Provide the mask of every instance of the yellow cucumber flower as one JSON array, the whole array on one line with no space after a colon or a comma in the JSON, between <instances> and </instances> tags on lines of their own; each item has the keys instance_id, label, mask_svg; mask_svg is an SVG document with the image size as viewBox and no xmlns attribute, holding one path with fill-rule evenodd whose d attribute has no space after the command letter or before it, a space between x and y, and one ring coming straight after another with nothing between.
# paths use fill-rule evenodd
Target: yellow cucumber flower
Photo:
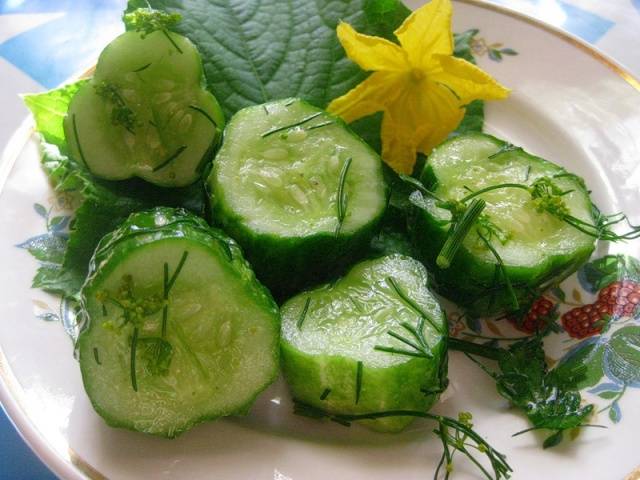
<instances>
[{"instance_id":1,"label":"yellow cucumber flower","mask_svg":"<svg viewBox=\"0 0 640 480\"><path fill-rule=\"evenodd\" d=\"M369 77L344 95L332 101L328 107L328 111L341 117L348 123L380 111L383 115L381 134L382 142L382 158L398 173L412 173L418 151L427 154L456 128L464 116L466 105L477 99L489 100L506 98L510 91L475 65L453 56L453 37L451 29L452 6L450 0L433 0L411 14L394 33L400 44L377 37L360 34L347 23L341 22L337 28L337 35L349 58L365 70L373 72Z\"/></svg>"}]
</instances>

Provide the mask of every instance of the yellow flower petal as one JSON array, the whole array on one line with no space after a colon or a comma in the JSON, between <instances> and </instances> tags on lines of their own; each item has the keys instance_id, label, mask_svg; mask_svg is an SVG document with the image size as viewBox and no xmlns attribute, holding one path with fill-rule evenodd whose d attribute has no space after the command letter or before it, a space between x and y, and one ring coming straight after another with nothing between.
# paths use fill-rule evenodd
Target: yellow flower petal
<instances>
[{"instance_id":1,"label":"yellow flower petal","mask_svg":"<svg viewBox=\"0 0 640 480\"><path fill-rule=\"evenodd\" d=\"M359 65L362 69L370 71L402 71L408 69L407 57L405 51L399 46L385 39L378 37L370 36L358 33L352 26L342 21L337 28L337 32L338 38L350 59Z\"/></svg>"},{"instance_id":2,"label":"yellow flower petal","mask_svg":"<svg viewBox=\"0 0 640 480\"><path fill-rule=\"evenodd\" d=\"M453 51L453 37L451 29L452 7L450 0L433 0L413 12L394 33L407 53L412 66L425 68L429 65L431 56L435 54L451 55Z\"/></svg>"},{"instance_id":3,"label":"yellow flower petal","mask_svg":"<svg viewBox=\"0 0 640 480\"><path fill-rule=\"evenodd\" d=\"M385 104L389 101L394 99L398 95L402 88L400 84L402 76L393 72L374 72L365 80L344 95L333 100L327 108L327 111L342 118L345 122L350 123L358 119L372 114L385 109Z\"/></svg>"},{"instance_id":4,"label":"yellow flower petal","mask_svg":"<svg viewBox=\"0 0 640 480\"><path fill-rule=\"evenodd\" d=\"M440 72L430 74L429 78L436 82L440 82L451 88L458 96L462 105L466 105L473 100L481 99L486 100L504 99L509 95L510 90L503 86L492 77L478 67L465 60L451 56L439 55L435 58L440 64L441 68Z\"/></svg>"},{"instance_id":5,"label":"yellow flower petal","mask_svg":"<svg viewBox=\"0 0 640 480\"><path fill-rule=\"evenodd\" d=\"M417 150L428 155L433 148L444 140L448 135L459 123L464 115L464 109L460 107L458 100L447 88L429 81L425 81L418 85L409 83L404 86L400 94L393 102L388 102L384 114L381 136L383 145L382 158L398 173L411 173L415 163Z\"/></svg>"},{"instance_id":6,"label":"yellow flower petal","mask_svg":"<svg viewBox=\"0 0 640 480\"><path fill-rule=\"evenodd\" d=\"M381 131L382 145L382 158L392 169L398 173L411 174L415 165L417 150L416 142L412 135L407 132L403 125L394 120L390 114L386 113L383 118Z\"/></svg>"}]
</instances>

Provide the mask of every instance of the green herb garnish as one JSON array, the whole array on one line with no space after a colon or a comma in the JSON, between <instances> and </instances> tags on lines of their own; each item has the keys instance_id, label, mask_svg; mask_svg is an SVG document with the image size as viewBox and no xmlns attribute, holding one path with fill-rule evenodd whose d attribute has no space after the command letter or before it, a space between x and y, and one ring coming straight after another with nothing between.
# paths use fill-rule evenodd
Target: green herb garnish
<instances>
[{"instance_id":1,"label":"green herb garnish","mask_svg":"<svg viewBox=\"0 0 640 480\"><path fill-rule=\"evenodd\" d=\"M300 315L296 323L298 330L301 330L303 324L306 318L308 310L310 305L311 299L311 297L307 297L307 298L304 305Z\"/></svg>"},{"instance_id":2,"label":"green herb garnish","mask_svg":"<svg viewBox=\"0 0 640 480\"><path fill-rule=\"evenodd\" d=\"M593 405L583 405L579 391L570 389L566 385L575 385L580 378L586 374L586 365L573 371L573 378L559 377L553 370L549 371L546 362L541 336L537 335L515 342L507 348L500 348L477 344L457 339L449 339L449 348L463 352L495 380L498 393L524 412L534 426L522 432L541 429L546 429L555 432L545 441L544 448L549 448L557 444L562 438L561 432L580 427L594 426L584 422L593 412ZM472 354L498 361L498 371L492 371L475 359Z\"/></svg>"},{"instance_id":3,"label":"green herb garnish","mask_svg":"<svg viewBox=\"0 0 640 480\"><path fill-rule=\"evenodd\" d=\"M481 199L473 199L470 205L466 208L462 214L458 216L452 212L453 217L451 226L444 244L436 259L436 263L439 268L444 269L448 268L451 264L455 255L461 246L468 233L476 222L486 205L485 201Z\"/></svg>"},{"instance_id":4,"label":"green herb garnish","mask_svg":"<svg viewBox=\"0 0 640 480\"><path fill-rule=\"evenodd\" d=\"M361 393L363 376L363 364L362 360L357 362L356 371L356 383L355 400L355 404L359 403Z\"/></svg>"},{"instance_id":5,"label":"green herb garnish","mask_svg":"<svg viewBox=\"0 0 640 480\"><path fill-rule=\"evenodd\" d=\"M156 166L152 169L152 172L156 172L164 168L170 164L172 162L178 158L187 147L186 145L182 145L171 155L165 160L160 164Z\"/></svg>"},{"instance_id":6,"label":"green herb garnish","mask_svg":"<svg viewBox=\"0 0 640 480\"><path fill-rule=\"evenodd\" d=\"M472 428L472 415L463 411L457 420L452 418L421 411L401 410L396 410L356 414L336 414L302 402L294 398L294 413L303 416L316 419L326 419L348 427L355 421L397 417L417 417L435 421L439 426L432 431L440 438L443 445L443 453L439 464L435 472L434 478L437 478L443 465L445 469L444 479L448 478L453 468L453 458L455 453L459 452L471 460L487 479L492 480L508 479L512 470L506 460L506 456L496 450ZM475 457L476 452L485 456L490 463L492 472L483 466Z\"/></svg>"},{"instance_id":7,"label":"green herb garnish","mask_svg":"<svg viewBox=\"0 0 640 480\"><path fill-rule=\"evenodd\" d=\"M303 119L292 124L286 125L281 127L277 127L267 131L261 135L264 138L280 132L288 130L296 127L301 126L323 114L324 113L320 111L303 118Z\"/></svg>"},{"instance_id":8,"label":"green herb garnish","mask_svg":"<svg viewBox=\"0 0 640 480\"><path fill-rule=\"evenodd\" d=\"M336 236L339 234L346 216L347 202L347 195L345 187L346 185L346 180L349 169L353 159L349 156L345 161L342 167L339 178L337 194L337 217L338 223L335 232Z\"/></svg>"},{"instance_id":9,"label":"green herb garnish","mask_svg":"<svg viewBox=\"0 0 640 480\"><path fill-rule=\"evenodd\" d=\"M136 371L136 355L138 340L138 328L134 326L133 333L131 342L130 363L130 368L131 382L133 390L137 392L138 391Z\"/></svg>"},{"instance_id":10,"label":"green herb garnish","mask_svg":"<svg viewBox=\"0 0 640 480\"><path fill-rule=\"evenodd\" d=\"M119 87L115 84L102 81L100 84L94 86L97 95L109 102L112 106L111 115L111 121L113 125L121 126L134 135L137 122L136 115L132 109L128 106L119 91ZM75 123L75 114L73 120Z\"/></svg>"},{"instance_id":11,"label":"green herb garnish","mask_svg":"<svg viewBox=\"0 0 640 480\"><path fill-rule=\"evenodd\" d=\"M169 31L177 25L181 20L181 15L151 8L138 8L132 12L126 13L123 17L124 22L128 30L133 30L140 33L142 38L156 31L161 31L179 53L183 53L179 47L171 37Z\"/></svg>"}]
</instances>

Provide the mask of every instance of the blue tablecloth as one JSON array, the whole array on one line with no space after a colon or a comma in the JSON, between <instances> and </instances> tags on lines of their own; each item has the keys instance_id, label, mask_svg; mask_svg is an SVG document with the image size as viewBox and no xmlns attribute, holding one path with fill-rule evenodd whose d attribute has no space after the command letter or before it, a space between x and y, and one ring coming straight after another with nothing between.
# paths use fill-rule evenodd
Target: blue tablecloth
<instances>
[{"instance_id":1,"label":"blue tablecloth","mask_svg":"<svg viewBox=\"0 0 640 480\"><path fill-rule=\"evenodd\" d=\"M53 88L92 64L102 47L121 30L120 17L126 0L0 0L0 62L4 62L1 75L0 104L2 108L0 119L0 150L27 113L17 94ZM615 0L596 2L588 0L494 0L494 2L526 13L565 30L593 44L625 66L636 75L640 75L640 0ZM8 419L0 411L0 480L43 480L56 478L34 455L16 432Z\"/></svg>"}]
</instances>

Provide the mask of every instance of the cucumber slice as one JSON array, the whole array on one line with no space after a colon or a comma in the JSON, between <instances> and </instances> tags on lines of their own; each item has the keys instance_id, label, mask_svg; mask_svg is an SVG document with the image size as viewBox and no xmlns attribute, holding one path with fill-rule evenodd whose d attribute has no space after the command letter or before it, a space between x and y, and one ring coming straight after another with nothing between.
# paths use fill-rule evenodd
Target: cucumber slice
<instances>
[{"instance_id":1,"label":"cucumber slice","mask_svg":"<svg viewBox=\"0 0 640 480\"><path fill-rule=\"evenodd\" d=\"M143 37L135 32L124 33L111 42L101 53L93 78L78 91L71 101L64 123L65 133L72 156L87 167L96 176L110 180L121 180L136 176L160 186L173 187L186 186L196 181L201 176L203 163L219 139L224 123L224 117L215 97L204 88L204 75L200 56L195 46L186 37L165 31L156 31Z\"/></svg>"},{"instance_id":2,"label":"cucumber slice","mask_svg":"<svg viewBox=\"0 0 640 480\"><path fill-rule=\"evenodd\" d=\"M377 154L338 119L300 100L286 99L243 109L231 119L225 131L225 140L215 159L208 181L214 221L220 223L243 247L259 278L278 295L290 293L300 287L320 280L333 270L350 262L356 254L364 250L385 210L387 195L381 160Z\"/></svg>"},{"instance_id":3,"label":"cucumber slice","mask_svg":"<svg viewBox=\"0 0 640 480\"><path fill-rule=\"evenodd\" d=\"M236 243L218 231L210 229L203 220L180 210L158 208L150 211L132 214L123 225L100 242L92 260L88 278L82 290L82 303L87 322L78 339L79 359L85 388L95 409L109 425L173 438L199 422L233 414L246 413L257 395L277 377L278 367L279 315L277 306L266 289L258 283Z\"/></svg>"},{"instance_id":4,"label":"cucumber slice","mask_svg":"<svg viewBox=\"0 0 640 480\"><path fill-rule=\"evenodd\" d=\"M572 273L589 258L596 244L593 238L575 229L549 213L538 211L527 190L503 188L480 195L487 203L484 213L502 234L502 239L495 238L491 243L503 261L506 274L520 303L525 304L535 296L535 292L563 279ZM573 191L562 197L572 215L593 224L592 203L581 178L569 174L563 168L488 135L474 133L453 138L433 151L422 173L422 182L442 200L459 200L473 191L503 183L515 183L529 185L541 177L550 177L559 188ZM423 208L416 212L414 228L415 245L434 277L438 292L462 305L473 315L491 315L513 310L511 297L496 258L473 229L467 236L449 268L441 270L436 263L436 258L445 241L449 227L448 221L451 217L449 211L437 207L435 200L425 198Z\"/></svg>"},{"instance_id":5,"label":"cucumber slice","mask_svg":"<svg viewBox=\"0 0 640 480\"><path fill-rule=\"evenodd\" d=\"M295 399L333 413L354 414L392 410L429 410L447 384L447 325L444 313L427 287L427 273L423 265L412 258L400 255L391 255L357 264L341 280L295 296L282 306L282 361L284 373ZM365 426L380 431L395 432L404 429L412 420L411 416L362 421Z\"/></svg>"}]
</instances>

